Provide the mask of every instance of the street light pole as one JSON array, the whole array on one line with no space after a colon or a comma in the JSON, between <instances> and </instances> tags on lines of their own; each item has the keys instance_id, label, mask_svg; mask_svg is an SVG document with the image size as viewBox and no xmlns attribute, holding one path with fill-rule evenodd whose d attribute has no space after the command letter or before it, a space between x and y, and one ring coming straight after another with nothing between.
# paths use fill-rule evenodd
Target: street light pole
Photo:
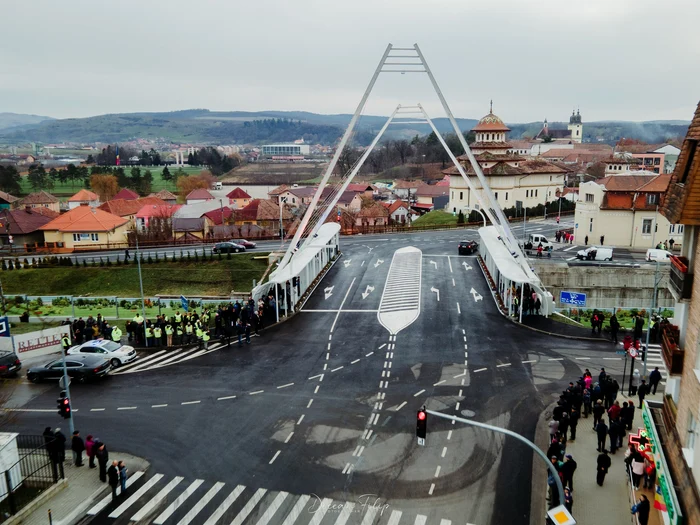
<instances>
[{"instance_id":1,"label":"street light pole","mask_svg":"<svg viewBox=\"0 0 700 525\"><path fill-rule=\"evenodd\" d=\"M143 327L144 335L144 339L146 347L148 347L148 338L146 332L146 324L145 305L145 301L143 289L142 275L140 261L139 251L138 236L138 232L135 232L136 246L136 255L140 288L142 304Z\"/></svg>"},{"instance_id":2,"label":"street light pole","mask_svg":"<svg viewBox=\"0 0 700 525\"><path fill-rule=\"evenodd\" d=\"M648 314L648 322L646 338L646 345L644 353L643 366L643 372L642 377L646 377L647 373L647 366L648 350L650 341L651 321L652 312L656 307L656 298L658 289L658 285L660 280L658 277L659 271L659 262L657 259L654 280L654 288L652 300L652 305L650 310Z\"/></svg>"},{"instance_id":3,"label":"street light pole","mask_svg":"<svg viewBox=\"0 0 700 525\"><path fill-rule=\"evenodd\" d=\"M286 198L282 197L281 196L279 200L280 216L280 240L281 244L280 245L280 249L282 249L284 244L284 240L283 219L283 204L286 203Z\"/></svg>"},{"instance_id":4,"label":"street light pole","mask_svg":"<svg viewBox=\"0 0 700 525\"><path fill-rule=\"evenodd\" d=\"M550 475L554 478L559 496L559 501L560 505L564 505L564 490L562 482L555 467L545 453L533 443L521 435L509 430L491 425L470 420L459 417L444 414L430 410L425 410L429 414L441 418L456 421L480 428L507 435L516 439L523 443L532 449L538 456L544 460L547 465Z\"/></svg>"},{"instance_id":5,"label":"street light pole","mask_svg":"<svg viewBox=\"0 0 700 525\"><path fill-rule=\"evenodd\" d=\"M74 425L72 404L69 385L70 381L67 373L66 356L66 349L62 347L62 355L63 377L63 385L66 395L69 400L70 405L69 420L69 426L70 436L72 436L75 429Z\"/></svg>"}]
</instances>

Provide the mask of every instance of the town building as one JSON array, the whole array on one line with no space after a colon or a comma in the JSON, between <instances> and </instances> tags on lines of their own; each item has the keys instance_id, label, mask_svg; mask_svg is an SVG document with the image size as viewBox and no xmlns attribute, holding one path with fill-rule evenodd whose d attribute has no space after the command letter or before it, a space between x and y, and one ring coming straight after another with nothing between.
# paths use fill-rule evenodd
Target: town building
<instances>
[{"instance_id":1,"label":"town building","mask_svg":"<svg viewBox=\"0 0 700 525\"><path fill-rule=\"evenodd\" d=\"M187 195L185 200L187 204L196 204L208 201L214 200L214 196L207 190L201 188L193 190Z\"/></svg>"},{"instance_id":2,"label":"town building","mask_svg":"<svg viewBox=\"0 0 700 525\"><path fill-rule=\"evenodd\" d=\"M249 204L252 198L249 194L242 189L237 187L230 192L225 196L229 199L229 204L235 209L239 209L243 208Z\"/></svg>"},{"instance_id":3,"label":"town building","mask_svg":"<svg viewBox=\"0 0 700 525\"><path fill-rule=\"evenodd\" d=\"M162 200L168 204L173 205L177 203L177 196L171 192L164 189L156 193L151 193L148 197L156 197Z\"/></svg>"},{"instance_id":4,"label":"town building","mask_svg":"<svg viewBox=\"0 0 700 525\"><path fill-rule=\"evenodd\" d=\"M636 158L640 159L643 167L652 171L657 167L659 168L659 173L672 173L681 150L675 146L663 143L665 144L623 144L616 147L617 151L628 153ZM658 155L664 155L657 165L656 159Z\"/></svg>"},{"instance_id":5,"label":"town building","mask_svg":"<svg viewBox=\"0 0 700 525\"><path fill-rule=\"evenodd\" d=\"M264 157L288 157L302 157L310 155L310 146L306 144L275 144L273 145L263 145L261 153Z\"/></svg>"},{"instance_id":6,"label":"town building","mask_svg":"<svg viewBox=\"0 0 700 525\"><path fill-rule=\"evenodd\" d=\"M179 218L175 217L172 221L173 238L177 240L187 240L200 241L210 237L210 233L213 226L210 220L205 217L195 218ZM213 238L213 231L211 236Z\"/></svg>"},{"instance_id":7,"label":"town building","mask_svg":"<svg viewBox=\"0 0 700 525\"><path fill-rule=\"evenodd\" d=\"M273 232L279 231L280 225L280 206L272 200L253 199L249 205L242 209L234 211L234 223L239 226L247 224L252 225L256 225L268 231ZM288 205L283 203L282 208L282 224L285 230L288 230L294 218Z\"/></svg>"},{"instance_id":8,"label":"town building","mask_svg":"<svg viewBox=\"0 0 700 525\"><path fill-rule=\"evenodd\" d=\"M59 213L60 211L60 202L58 198L42 190L42 191L30 194L21 200L20 206L24 207L28 206L32 208L41 207L47 208Z\"/></svg>"},{"instance_id":9,"label":"town building","mask_svg":"<svg viewBox=\"0 0 700 525\"><path fill-rule=\"evenodd\" d=\"M434 210L440 210L445 209L448 204L450 191L449 192L449 187L436 185L430 185L426 184L419 187L416 191L416 195L417 203L424 204L432 204Z\"/></svg>"},{"instance_id":10,"label":"town building","mask_svg":"<svg viewBox=\"0 0 700 525\"><path fill-rule=\"evenodd\" d=\"M114 199L135 200L139 198L139 194L128 188L123 188L112 198Z\"/></svg>"},{"instance_id":11,"label":"town building","mask_svg":"<svg viewBox=\"0 0 700 525\"><path fill-rule=\"evenodd\" d=\"M133 200L119 199L110 200L100 205L99 208L112 214L128 220L128 229L134 229L136 217L139 211L145 206L159 206L167 204L157 197L145 197Z\"/></svg>"},{"instance_id":12,"label":"town building","mask_svg":"<svg viewBox=\"0 0 700 525\"><path fill-rule=\"evenodd\" d=\"M90 248L96 245L109 245L113 243L122 244L127 242L128 219L117 216L100 209L85 204L72 209L38 228L43 231L46 248L56 248L68 251Z\"/></svg>"},{"instance_id":13,"label":"town building","mask_svg":"<svg viewBox=\"0 0 700 525\"><path fill-rule=\"evenodd\" d=\"M546 118L544 121L542 130L536 135L535 139L546 140L552 139L557 142L582 143L583 131L582 118L579 111L572 111L572 115L570 116L569 123L566 130L560 129L551 129Z\"/></svg>"},{"instance_id":14,"label":"town building","mask_svg":"<svg viewBox=\"0 0 700 525\"><path fill-rule=\"evenodd\" d=\"M389 220L390 224L405 224L410 221L411 213L408 204L400 200L397 200L392 203L382 203L388 210L389 216Z\"/></svg>"},{"instance_id":15,"label":"town building","mask_svg":"<svg viewBox=\"0 0 700 525\"><path fill-rule=\"evenodd\" d=\"M44 236L40 228L57 217L59 213L44 207L32 208L28 206L24 208L11 210L7 209L0 210L0 241L4 247L9 247L12 249L27 249L42 245L44 241Z\"/></svg>"},{"instance_id":16,"label":"town building","mask_svg":"<svg viewBox=\"0 0 700 525\"><path fill-rule=\"evenodd\" d=\"M93 192L86 189L82 189L68 199L68 208L73 209L77 207L85 204L91 206L96 207L100 205L100 200L98 195Z\"/></svg>"},{"instance_id":17,"label":"town building","mask_svg":"<svg viewBox=\"0 0 700 525\"><path fill-rule=\"evenodd\" d=\"M155 229L161 232L167 229L170 233L172 218L176 211L182 207L182 205L174 204L165 204L157 205L151 204L149 205L144 205L137 213L135 217L135 227L138 232L143 232L150 229Z\"/></svg>"},{"instance_id":18,"label":"town building","mask_svg":"<svg viewBox=\"0 0 700 525\"><path fill-rule=\"evenodd\" d=\"M378 203L373 203L372 205L362 208L356 216L356 226L387 226L389 219L389 210Z\"/></svg>"},{"instance_id":19,"label":"town building","mask_svg":"<svg viewBox=\"0 0 700 525\"><path fill-rule=\"evenodd\" d=\"M20 199L6 192L0 191L0 210L11 209L15 208L19 205Z\"/></svg>"},{"instance_id":20,"label":"town building","mask_svg":"<svg viewBox=\"0 0 700 525\"><path fill-rule=\"evenodd\" d=\"M426 184L422 181L415 181L399 180L392 185L391 189L395 196L403 200L408 200L410 198L411 201L415 200L415 196L418 188Z\"/></svg>"},{"instance_id":21,"label":"town building","mask_svg":"<svg viewBox=\"0 0 700 525\"><path fill-rule=\"evenodd\" d=\"M567 169L554 163L539 159L528 159L512 152L512 146L506 139L506 135L510 130L499 117L490 112L472 130L476 135L476 140L470 147L499 205L504 209L525 207L530 208L556 200L564 186ZM444 171L450 178L450 190L448 210L453 213L463 212L467 214L471 210L480 208L479 200L464 180L455 166ZM475 189L480 193L482 186L466 155L458 157Z\"/></svg>"}]
</instances>

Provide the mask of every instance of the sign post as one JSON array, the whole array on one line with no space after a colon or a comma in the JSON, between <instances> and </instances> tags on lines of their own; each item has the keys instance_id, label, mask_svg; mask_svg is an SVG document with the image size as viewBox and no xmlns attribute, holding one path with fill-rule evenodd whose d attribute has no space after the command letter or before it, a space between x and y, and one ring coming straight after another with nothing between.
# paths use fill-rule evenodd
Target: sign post
<instances>
[{"instance_id":1,"label":"sign post","mask_svg":"<svg viewBox=\"0 0 700 525\"><path fill-rule=\"evenodd\" d=\"M568 291L560 291L560 304L568 304L580 307L585 307L586 305L587 296L585 293L581 293Z\"/></svg>"}]
</instances>

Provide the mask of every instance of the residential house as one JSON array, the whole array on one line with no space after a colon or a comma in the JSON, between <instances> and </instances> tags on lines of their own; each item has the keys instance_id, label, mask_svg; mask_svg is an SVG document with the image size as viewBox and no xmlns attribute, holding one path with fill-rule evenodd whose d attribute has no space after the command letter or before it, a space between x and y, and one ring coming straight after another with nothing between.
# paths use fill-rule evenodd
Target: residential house
<instances>
[{"instance_id":1,"label":"residential house","mask_svg":"<svg viewBox=\"0 0 700 525\"><path fill-rule=\"evenodd\" d=\"M375 189L372 185L361 183L350 183L346 189L348 191L359 193L368 198L373 198L374 193Z\"/></svg>"},{"instance_id":2,"label":"residential house","mask_svg":"<svg viewBox=\"0 0 700 525\"><path fill-rule=\"evenodd\" d=\"M47 223L39 228L44 234L45 246L49 248L62 248L67 251L90 248L96 245L108 245L114 243L122 244L127 242L128 220L105 211L85 204L72 209Z\"/></svg>"},{"instance_id":3,"label":"residential house","mask_svg":"<svg viewBox=\"0 0 700 525\"><path fill-rule=\"evenodd\" d=\"M173 236L176 240L204 240L212 237L211 231L212 225L208 218L203 217L199 218L173 218L172 224Z\"/></svg>"},{"instance_id":4,"label":"residential house","mask_svg":"<svg viewBox=\"0 0 700 525\"><path fill-rule=\"evenodd\" d=\"M383 204L388 210L389 216L389 220L391 224L405 224L410 221L411 213L408 204L400 200L397 200L392 203L387 203Z\"/></svg>"},{"instance_id":5,"label":"residential house","mask_svg":"<svg viewBox=\"0 0 700 525\"><path fill-rule=\"evenodd\" d=\"M246 192L240 188L236 187L230 192L226 196L229 200L229 204L235 209L241 209L248 205L253 198Z\"/></svg>"},{"instance_id":6,"label":"residential house","mask_svg":"<svg viewBox=\"0 0 700 525\"><path fill-rule=\"evenodd\" d=\"M417 189L425 184L423 181L410 181L400 180L395 182L391 188L394 194L399 198L405 200L409 199L409 194L412 201L414 199Z\"/></svg>"},{"instance_id":7,"label":"residential house","mask_svg":"<svg viewBox=\"0 0 700 525\"><path fill-rule=\"evenodd\" d=\"M13 209L17 207L19 203L20 199L6 192L0 191L0 210Z\"/></svg>"},{"instance_id":8,"label":"residential house","mask_svg":"<svg viewBox=\"0 0 700 525\"><path fill-rule=\"evenodd\" d=\"M280 225L280 206L272 200L253 199L249 205L240 210L234 210L234 221L236 225L254 224L272 232L279 231ZM294 220L294 217L290 210L289 205L282 205L282 225L286 231Z\"/></svg>"},{"instance_id":9,"label":"residential house","mask_svg":"<svg viewBox=\"0 0 700 525\"><path fill-rule=\"evenodd\" d=\"M166 204L173 205L177 204L177 196L171 192L164 189L156 193L151 193L148 197L155 197L159 198L165 202Z\"/></svg>"},{"instance_id":10,"label":"residential house","mask_svg":"<svg viewBox=\"0 0 700 525\"><path fill-rule=\"evenodd\" d=\"M141 209L145 206L159 206L167 204L160 199L155 197L145 197L134 200L117 199L108 201L99 206L99 208L112 214L124 218L128 220L128 229L134 229L136 216Z\"/></svg>"},{"instance_id":11,"label":"residential house","mask_svg":"<svg viewBox=\"0 0 700 525\"><path fill-rule=\"evenodd\" d=\"M120 199L127 200L135 200L140 198L139 194L128 188L122 188L113 198L112 200Z\"/></svg>"},{"instance_id":12,"label":"residential house","mask_svg":"<svg viewBox=\"0 0 700 525\"><path fill-rule=\"evenodd\" d=\"M566 187L560 195L564 199L568 201L573 203L578 200L579 192L579 187Z\"/></svg>"},{"instance_id":13,"label":"residential house","mask_svg":"<svg viewBox=\"0 0 700 525\"><path fill-rule=\"evenodd\" d=\"M135 224L137 231L142 232L149 229L154 228L161 230L167 225L169 231L173 215L183 206L178 204L150 204L142 206L135 216Z\"/></svg>"},{"instance_id":14,"label":"residential house","mask_svg":"<svg viewBox=\"0 0 700 525\"><path fill-rule=\"evenodd\" d=\"M7 209L0 210L0 241L3 246L9 246L12 248L28 248L43 244L44 240L44 235L40 228L54 219L59 216L59 213L44 207L32 208L28 206L24 208L11 210Z\"/></svg>"},{"instance_id":15,"label":"residential house","mask_svg":"<svg viewBox=\"0 0 700 525\"><path fill-rule=\"evenodd\" d=\"M283 184L278 187L268 192L268 197L275 202L279 203L279 196L284 193L291 188L291 187L285 184Z\"/></svg>"},{"instance_id":16,"label":"residential house","mask_svg":"<svg viewBox=\"0 0 700 525\"><path fill-rule=\"evenodd\" d=\"M633 171L636 171L640 169L640 161L629 154L622 153L606 158L601 161L605 163L605 176L622 175L626 175Z\"/></svg>"},{"instance_id":17,"label":"residential house","mask_svg":"<svg viewBox=\"0 0 700 525\"><path fill-rule=\"evenodd\" d=\"M669 324L661 323L660 337L662 357L667 370L661 408L645 403L643 424L651 443L651 450L657 467L656 478L667 513L651 517L661 524L672 518L672 523L697 523L700 506L700 288L693 277L700 274L700 128L700 107L699 103L684 141L661 207L661 213L669 224L684 224L680 256L672 258L672 263L661 269L668 274L670 265L669 289L676 301L673 317Z\"/></svg>"},{"instance_id":18,"label":"residential house","mask_svg":"<svg viewBox=\"0 0 700 525\"><path fill-rule=\"evenodd\" d=\"M23 207L30 206L31 208L42 207L50 209L58 213L60 212L60 202L58 198L42 190L42 191L30 194L21 200L20 205Z\"/></svg>"},{"instance_id":19,"label":"residential house","mask_svg":"<svg viewBox=\"0 0 700 525\"><path fill-rule=\"evenodd\" d=\"M86 189L82 189L74 195L68 199L68 208L73 209L84 204L91 206L96 207L100 205L100 200L98 195L93 192Z\"/></svg>"},{"instance_id":20,"label":"residential house","mask_svg":"<svg viewBox=\"0 0 700 525\"><path fill-rule=\"evenodd\" d=\"M658 167L661 173L672 173L681 150L673 145L665 144L624 144L617 147L619 151L631 154L635 158L640 159L644 169L652 170L654 168ZM657 163L655 159L657 155L662 155L661 159Z\"/></svg>"},{"instance_id":21,"label":"residential house","mask_svg":"<svg viewBox=\"0 0 700 525\"><path fill-rule=\"evenodd\" d=\"M605 237L604 244L614 246L644 249L655 247L658 243L672 239L680 246L683 235L683 225L672 224L658 211L663 205L664 195L669 185L670 175L614 175L595 181L583 183L579 186L579 197L576 202L575 223L578 227L574 231L576 242L582 244L587 235L589 244L598 244L601 236Z\"/></svg>"},{"instance_id":22,"label":"residential house","mask_svg":"<svg viewBox=\"0 0 700 525\"><path fill-rule=\"evenodd\" d=\"M196 204L208 201L214 200L214 197L208 190L200 188L192 191L186 196L186 204Z\"/></svg>"},{"instance_id":23,"label":"residential house","mask_svg":"<svg viewBox=\"0 0 700 525\"><path fill-rule=\"evenodd\" d=\"M307 187L299 187L287 189L278 195L278 201L282 201L294 208L306 207L310 204L318 188L309 186ZM345 190L338 199L337 205L341 210L355 211L359 211L362 205L362 197L366 194L353 191ZM335 188L328 187L323 190L321 197L321 201L327 201L335 192Z\"/></svg>"},{"instance_id":24,"label":"residential house","mask_svg":"<svg viewBox=\"0 0 700 525\"><path fill-rule=\"evenodd\" d=\"M356 217L356 226L384 226L388 225L389 217L389 210L380 204L376 203L361 209Z\"/></svg>"},{"instance_id":25,"label":"residential house","mask_svg":"<svg viewBox=\"0 0 700 525\"><path fill-rule=\"evenodd\" d=\"M357 213L362 207L363 199L371 199L372 195L368 196L365 192L359 193L349 190L345 190L339 197L336 205L339 209ZM323 199L327 194L324 190Z\"/></svg>"},{"instance_id":26,"label":"residential house","mask_svg":"<svg viewBox=\"0 0 700 525\"><path fill-rule=\"evenodd\" d=\"M449 195L450 191L449 187L434 185L428 185L426 184L419 187L416 192L417 203L424 204L433 204L433 209L440 210L444 209L447 205L449 201Z\"/></svg>"},{"instance_id":27,"label":"residential house","mask_svg":"<svg viewBox=\"0 0 700 525\"><path fill-rule=\"evenodd\" d=\"M310 204L317 189L316 187L306 186L298 186L296 187L288 188L277 194L276 199L277 202L283 202L290 206L297 208L304 206L308 206Z\"/></svg>"},{"instance_id":28,"label":"residential house","mask_svg":"<svg viewBox=\"0 0 700 525\"><path fill-rule=\"evenodd\" d=\"M205 213L201 216L210 220L213 225L223 225L228 223L232 221L233 213L233 209L229 207L224 207L220 208L216 208Z\"/></svg>"}]
</instances>

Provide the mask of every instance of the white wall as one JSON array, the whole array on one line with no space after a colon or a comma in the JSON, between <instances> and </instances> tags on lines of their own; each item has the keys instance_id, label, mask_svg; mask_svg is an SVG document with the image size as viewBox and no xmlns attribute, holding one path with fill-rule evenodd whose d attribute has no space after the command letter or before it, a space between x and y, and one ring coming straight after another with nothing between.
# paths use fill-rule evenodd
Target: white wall
<instances>
[{"instance_id":1,"label":"white wall","mask_svg":"<svg viewBox=\"0 0 700 525\"><path fill-rule=\"evenodd\" d=\"M14 340L14 350L17 354L20 360L40 356L51 354L60 351L62 347L61 342L62 335L66 334L70 336L70 331L68 326L61 326L59 327L36 331L24 334L17 335L10 338L0 338L0 349L5 350L12 350Z\"/></svg>"}]
</instances>

